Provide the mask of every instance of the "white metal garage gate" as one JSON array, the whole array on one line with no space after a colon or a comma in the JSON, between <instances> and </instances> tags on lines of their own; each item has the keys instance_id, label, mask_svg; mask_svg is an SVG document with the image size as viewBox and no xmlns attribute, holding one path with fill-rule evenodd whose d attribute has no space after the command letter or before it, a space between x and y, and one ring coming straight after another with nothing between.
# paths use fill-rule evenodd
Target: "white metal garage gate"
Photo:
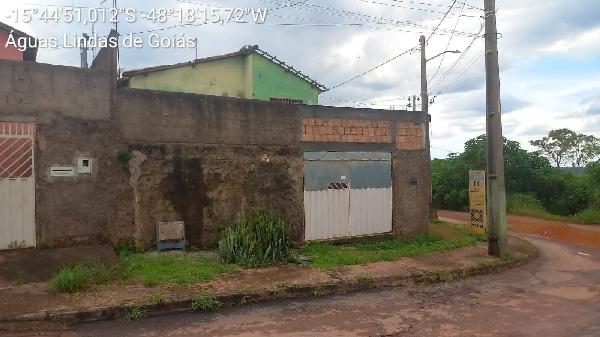
<instances>
[{"instance_id":1,"label":"white metal garage gate","mask_svg":"<svg viewBox=\"0 0 600 337\"><path fill-rule=\"evenodd\" d=\"M34 167L34 146L35 124L30 123L0 122L0 250L30 247L35 247L35 190Z\"/></svg>"},{"instance_id":2,"label":"white metal garage gate","mask_svg":"<svg viewBox=\"0 0 600 337\"><path fill-rule=\"evenodd\" d=\"M391 153L359 152L305 152L304 157L304 196L305 218L305 240L309 241L385 233L392 231L392 196Z\"/></svg>"}]
</instances>

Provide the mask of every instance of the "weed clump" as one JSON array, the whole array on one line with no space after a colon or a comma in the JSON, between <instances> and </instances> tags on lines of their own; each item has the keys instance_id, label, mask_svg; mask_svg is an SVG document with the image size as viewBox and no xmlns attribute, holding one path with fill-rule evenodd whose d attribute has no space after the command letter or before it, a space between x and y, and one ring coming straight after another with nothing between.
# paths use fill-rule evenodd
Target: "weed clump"
<instances>
[{"instance_id":1,"label":"weed clump","mask_svg":"<svg viewBox=\"0 0 600 337\"><path fill-rule=\"evenodd\" d=\"M224 230L218 243L219 254L223 260L228 263L232 263L247 267L270 265L278 264L288 262L293 258L290 250L289 225L280 217L261 211L257 211L246 217L240 218L229 228Z\"/></svg>"},{"instance_id":2,"label":"weed clump","mask_svg":"<svg viewBox=\"0 0 600 337\"><path fill-rule=\"evenodd\" d=\"M91 281L91 275L90 270L85 266L80 264L73 266L62 266L59 270L49 281L49 286L59 292L73 293L82 289Z\"/></svg>"}]
</instances>

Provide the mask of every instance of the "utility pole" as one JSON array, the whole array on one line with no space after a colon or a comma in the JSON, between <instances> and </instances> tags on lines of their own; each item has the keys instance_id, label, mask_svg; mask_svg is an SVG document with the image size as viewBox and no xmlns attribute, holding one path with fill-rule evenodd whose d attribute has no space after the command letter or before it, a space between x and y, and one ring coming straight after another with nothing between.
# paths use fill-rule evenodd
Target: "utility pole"
<instances>
[{"instance_id":1,"label":"utility pole","mask_svg":"<svg viewBox=\"0 0 600 337\"><path fill-rule=\"evenodd\" d=\"M426 64L427 62L425 48L426 40L424 35L420 36L421 60L421 96L422 112L428 115L428 107L429 103L428 99L427 76L427 71Z\"/></svg>"},{"instance_id":2,"label":"utility pole","mask_svg":"<svg viewBox=\"0 0 600 337\"><path fill-rule=\"evenodd\" d=\"M495 0L484 0L485 26L485 56L486 78L486 103L487 161L488 215L488 254L494 256L502 256L507 250L506 202L503 151L503 142L501 118L500 86L498 56L496 21Z\"/></svg>"},{"instance_id":3,"label":"utility pole","mask_svg":"<svg viewBox=\"0 0 600 337\"><path fill-rule=\"evenodd\" d=\"M85 32L82 36L80 50L81 64L81 68L85 69L89 69L88 60L88 45L89 37Z\"/></svg>"},{"instance_id":4,"label":"utility pole","mask_svg":"<svg viewBox=\"0 0 600 337\"><path fill-rule=\"evenodd\" d=\"M416 95L413 95L412 98L412 107L413 111L416 111Z\"/></svg>"}]
</instances>

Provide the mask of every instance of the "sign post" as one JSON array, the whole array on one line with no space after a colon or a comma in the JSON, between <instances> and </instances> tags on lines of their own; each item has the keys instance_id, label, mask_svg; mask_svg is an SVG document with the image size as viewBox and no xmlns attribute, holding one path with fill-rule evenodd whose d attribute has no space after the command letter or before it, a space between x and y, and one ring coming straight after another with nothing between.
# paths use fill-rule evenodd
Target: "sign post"
<instances>
[{"instance_id":1,"label":"sign post","mask_svg":"<svg viewBox=\"0 0 600 337\"><path fill-rule=\"evenodd\" d=\"M485 170L469 170L469 194L470 216L470 225L473 227L485 232L487 228L486 199L486 185Z\"/></svg>"}]
</instances>

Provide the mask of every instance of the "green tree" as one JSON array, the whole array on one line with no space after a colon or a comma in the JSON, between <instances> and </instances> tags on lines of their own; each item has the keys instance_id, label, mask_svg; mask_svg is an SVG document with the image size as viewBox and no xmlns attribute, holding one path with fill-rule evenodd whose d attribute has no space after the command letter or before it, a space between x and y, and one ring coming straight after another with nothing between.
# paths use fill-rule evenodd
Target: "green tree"
<instances>
[{"instance_id":1,"label":"green tree","mask_svg":"<svg viewBox=\"0 0 600 337\"><path fill-rule=\"evenodd\" d=\"M577 134L574 140L574 144L573 149L570 154L570 158L574 166L581 167L592 161L600 155L600 139L592 135Z\"/></svg>"},{"instance_id":2,"label":"green tree","mask_svg":"<svg viewBox=\"0 0 600 337\"><path fill-rule=\"evenodd\" d=\"M451 153L447 159L434 159L432 163L432 175L433 203L435 207L448 209L465 210L468 206L468 170L486 170L487 154L487 139L485 135L481 135L466 142L464 153ZM521 148L519 143L504 138L504 151L506 186L508 193L531 193L544 184L544 170L550 170L551 166L547 159L538 152L529 152Z\"/></svg>"},{"instance_id":3,"label":"green tree","mask_svg":"<svg viewBox=\"0 0 600 337\"><path fill-rule=\"evenodd\" d=\"M541 151L553 161L556 167L560 168L565 159L571 156L576 144L577 134L571 130L567 129L558 129L550 131L547 137L543 137L542 139L530 141L531 145L538 147Z\"/></svg>"}]
</instances>

